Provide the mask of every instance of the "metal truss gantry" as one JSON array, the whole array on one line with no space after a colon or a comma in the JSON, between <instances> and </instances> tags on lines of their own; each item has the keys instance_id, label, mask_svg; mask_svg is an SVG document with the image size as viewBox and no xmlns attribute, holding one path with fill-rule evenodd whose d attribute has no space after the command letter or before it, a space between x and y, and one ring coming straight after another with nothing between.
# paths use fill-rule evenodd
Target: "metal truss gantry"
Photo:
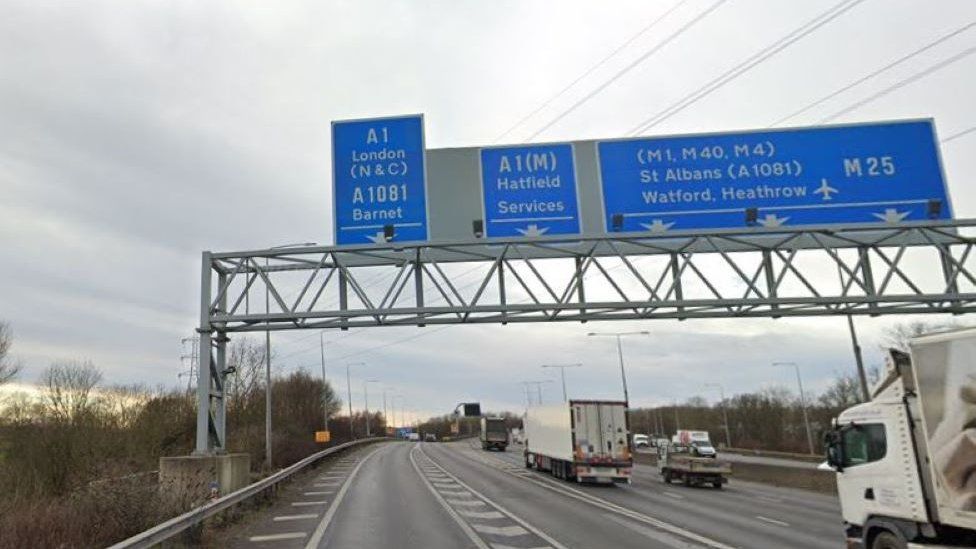
<instances>
[{"instance_id":1,"label":"metal truss gantry","mask_svg":"<svg viewBox=\"0 0 976 549\"><path fill-rule=\"evenodd\" d=\"M973 256L975 219L958 221L786 228L756 228L687 233L623 233L597 237L537 237L506 240L365 245L354 247L309 247L228 253L204 252L201 286L199 407L197 453L223 452L226 442L224 393L230 332L414 325L656 319L672 319L933 313L966 313L976 311L976 260ZM251 302L262 304L256 312Z\"/></svg>"}]
</instances>

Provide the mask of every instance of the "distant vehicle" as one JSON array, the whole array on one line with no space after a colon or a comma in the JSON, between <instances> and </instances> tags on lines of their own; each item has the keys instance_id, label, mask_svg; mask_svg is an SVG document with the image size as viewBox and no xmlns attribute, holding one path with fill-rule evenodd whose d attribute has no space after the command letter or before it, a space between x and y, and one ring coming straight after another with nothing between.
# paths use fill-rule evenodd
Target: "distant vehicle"
<instances>
[{"instance_id":1,"label":"distant vehicle","mask_svg":"<svg viewBox=\"0 0 976 549\"><path fill-rule=\"evenodd\" d=\"M512 428L510 432L510 439L513 444L517 444L521 445L524 444L524 435L522 429L518 428Z\"/></svg>"},{"instance_id":2,"label":"distant vehicle","mask_svg":"<svg viewBox=\"0 0 976 549\"><path fill-rule=\"evenodd\" d=\"M870 401L848 408L834 420L833 429L826 436L827 462L820 468L835 471L848 547L871 549L939 546L976 547L976 445L976 426L971 420L976 414L976 328L918 337L910 341L910 354L892 350L887 373L875 387Z\"/></svg>"},{"instance_id":3,"label":"distant vehicle","mask_svg":"<svg viewBox=\"0 0 976 549\"><path fill-rule=\"evenodd\" d=\"M432 433L426 433L423 439L427 442L436 442L437 438L436 434Z\"/></svg>"},{"instance_id":4,"label":"distant vehicle","mask_svg":"<svg viewBox=\"0 0 976 549\"><path fill-rule=\"evenodd\" d=\"M628 431L625 402L619 401L603 401L572 400L562 404L528 408L524 421L525 445L524 454L526 467L550 472L554 477L581 482L616 483L630 483L633 463L628 442Z\"/></svg>"},{"instance_id":5,"label":"distant vehicle","mask_svg":"<svg viewBox=\"0 0 976 549\"><path fill-rule=\"evenodd\" d=\"M407 439L410 441L419 441L421 440L420 435L419 433L415 432L411 432L407 435Z\"/></svg>"},{"instance_id":6,"label":"distant vehicle","mask_svg":"<svg viewBox=\"0 0 976 549\"><path fill-rule=\"evenodd\" d=\"M649 436L645 434L633 434L633 444L635 448L645 448L650 446L651 442Z\"/></svg>"},{"instance_id":7,"label":"distant vehicle","mask_svg":"<svg viewBox=\"0 0 976 549\"><path fill-rule=\"evenodd\" d=\"M679 430L672 438L672 443L689 447L693 455L701 457L716 457L717 453L711 442L707 431Z\"/></svg>"},{"instance_id":8,"label":"distant vehicle","mask_svg":"<svg viewBox=\"0 0 976 549\"><path fill-rule=\"evenodd\" d=\"M719 460L714 456L714 449L711 456L703 457L695 452L694 447L689 444L673 443L660 446L658 450L658 467L663 480L667 483L674 481L681 481L687 486L710 484L717 489L721 489L723 484L728 482L728 477L731 473L731 465L727 462Z\"/></svg>"},{"instance_id":9,"label":"distant vehicle","mask_svg":"<svg viewBox=\"0 0 976 549\"><path fill-rule=\"evenodd\" d=\"M482 417L480 421L481 425L480 438L482 450L496 449L502 451L506 450L508 443L508 432L504 417Z\"/></svg>"}]
</instances>

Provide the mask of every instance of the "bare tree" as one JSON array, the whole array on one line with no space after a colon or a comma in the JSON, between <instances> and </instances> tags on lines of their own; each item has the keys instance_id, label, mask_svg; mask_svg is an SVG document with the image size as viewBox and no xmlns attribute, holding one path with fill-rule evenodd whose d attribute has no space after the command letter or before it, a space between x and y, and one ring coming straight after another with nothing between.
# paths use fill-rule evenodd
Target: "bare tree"
<instances>
[{"instance_id":1,"label":"bare tree","mask_svg":"<svg viewBox=\"0 0 976 549\"><path fill-rule=\"evenodd\" d=\"M13 337L11 329L7 323L0 322L0 385L9 382L17 376L21 368L21 364L13 362L9 354L13 341Z\"/></svg>"},{"instance_id":2,"label":"bare tree","mask_svg":"<svg viewBox=\"0 0 976 549\"><path fill-rule=\"evenodd\" d=\"M102 373L89 361L66 361L52 364L45 372L42 378L49 410L59 420L73 422L92 411L94 403L93 391L102 379Z\"/></svg>"},{"instance_id":3,"label":"bare tree","mask_svg":"<svg viewBox=\"0 0 976 549\"><path fill-rule=\"evenodd\" d=\"M959 326L953 321L934 322L916 321L911 322L899 323L885 329L882 344L883 349L893 348L899 350L907 352L909 343L911 339L923 334L948 330Z\"/></svg>"}]
</instances>

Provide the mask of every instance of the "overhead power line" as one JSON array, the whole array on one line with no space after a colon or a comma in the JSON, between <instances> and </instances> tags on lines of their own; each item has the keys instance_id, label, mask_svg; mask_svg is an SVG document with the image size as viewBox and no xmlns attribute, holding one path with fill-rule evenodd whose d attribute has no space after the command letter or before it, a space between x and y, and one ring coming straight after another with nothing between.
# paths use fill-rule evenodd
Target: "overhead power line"
<instances>
[{"instance_id":1,"label":"overhead power line","mask_svg":"<svg viewBox=\"0 0 976 549\"><path fill-rule=\"evenodd\" d=\"M976 126L974 126L969 128L953 134L939 141L943 144L950 142L954 140L962 137L971 133L976 132Z\"/></svg>"},{"instance_id":2,"label":"overhead power line","mask_svg":"<svg viewBox=\"0 0 976 549\"><path fill-rule=\"evenodd\" d=\"M654 27L672 13L688 2L690 0L680 0L667 10L596 63L589 68L534 110L522 117L505 131L492 141L496 143L551 104L581 81L587 77Z\"/></svg>"},{"instance_id":3,"label":"overhead power line","mask_svg":"<svg viewBox=\"0 0 976 549\"><path fill-rule=\"evenodd\" d=\"M629 131L627 135L635 135L654 127L677 114L780 52L863 2L865 0L843 0L753 55L731 69L647 119L638 124Z\"/></svg>"},{"instance_id":4,"label":"overhead power line","mask_svg":"<svg viewBox=\"0 0 976 549\"><path fill-rule=\"evenodd\" d=\"M571 113L600 93L614 82L632 70L689 29L704 19L728 0L718 0L672 33L596 88L574 103L541 128L529 136L526 140L531 140L547 130Z\"/></svg>"},{"instance_id":5,"label":"overhead power line","mask_svg":"<svg viewBox=\"0 0 976 549\"><path fill-rule=\"evenodd\" d=\"M861 107L928 76L961 60L976 52L976 47L971 47L957 54L935 64L921 71L903 79L890 86L855 103L850 106L819 120L818 123L823 123L832 121Z\"/></svg>"},{"instance_id":6,"label":"overhead power line","mask_svg":"<svg viewBox=\"0 0 976 549\"><path fill-rule=\"evenodd\" d=\"M872 72L838 89L810 104L787 115L770 124L770 126L776 126L788 120L798 116L877 76L897 66L970 29L976 25L976 21L969 23L958 29L940 37L936 40L927 44Z\"/></svg>"}]
</instances>

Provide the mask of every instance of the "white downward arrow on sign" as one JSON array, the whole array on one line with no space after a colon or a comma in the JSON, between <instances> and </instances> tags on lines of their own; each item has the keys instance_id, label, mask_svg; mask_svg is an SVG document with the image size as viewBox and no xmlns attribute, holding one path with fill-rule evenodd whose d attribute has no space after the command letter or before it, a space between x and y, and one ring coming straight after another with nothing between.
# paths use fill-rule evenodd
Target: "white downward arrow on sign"
<instances>
[{"instance_id":1,"label":"white downward arrow on sign","mask_svg":"<svg viewBox=\"0 0 976 549\"><path fill-rule=\"evenodd\" d=\"M876 213L871 215L887 223L896 223L900 222L909 215L910 211L903 212L899 212L894 208L888 208L883 214Z\"/></svg>"},{"instance_id":2,"label":"white downward arrow on sign","mask_svg":"<svg viewBox=\"0 0 976 549\"><path fill-rule=\"evenodd\" d=\"M529 237L535 237L544 235L549 229L548 227L544 227L540 228L535 224L529 224L526 229L522 229L516 228L516 230L524 236Z\"/></svg>"},{"instance_id":3,"label":"white downward arrow on sign","mask_svg":"<svg viewBox=\"0 0 976 549\"><path fill-rule=\"evenodd\" d=\"M378 244L387 242L383 231L379 231L374 235L367 235L366 238L373 242Z\"/></svg>"},{"instance_id":4,"label":"white downward arrow on sign","mask_svg":"<svg viewBox=\"0 0 976 549\"><path fill-rule=\"evenodd\" d=\"M763 219L759 219L758 222L761 225L765 227L777 227L781 226L786 223L789 219L789 217L784 217L780 218L775 214L767 214Z\"/></svg>"},{"instance_id":5,"label":"white downward arrow on sign","mask_svg":"<svg viewBox=\"0 0 976 549\"><path fill-rule=\"evenodd\" d=\"M655 219L649 224L641 223L640 225L651 232L656 234L663 233L670 229L676 222L665 223L660 219Z\"/></svg>"}]
</instances>

